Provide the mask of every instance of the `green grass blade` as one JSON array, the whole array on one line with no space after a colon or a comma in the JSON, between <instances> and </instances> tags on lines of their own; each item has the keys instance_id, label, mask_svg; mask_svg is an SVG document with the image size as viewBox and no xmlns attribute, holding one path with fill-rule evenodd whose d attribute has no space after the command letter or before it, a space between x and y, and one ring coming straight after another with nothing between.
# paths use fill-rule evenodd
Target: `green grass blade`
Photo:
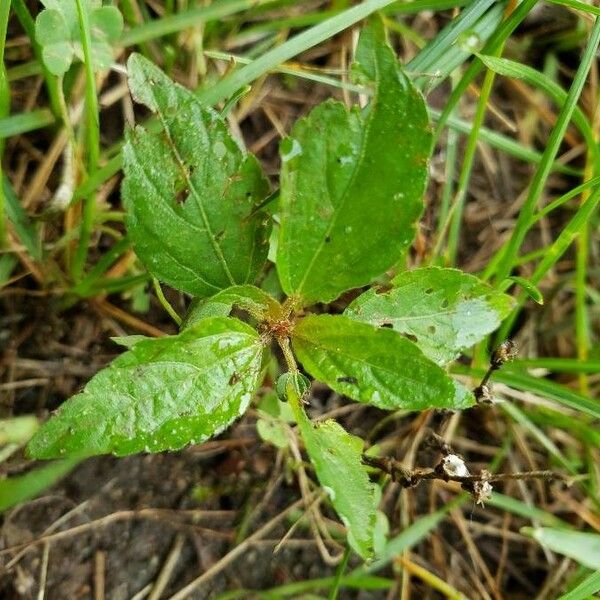
<instances>
[{"instance_id":1,"label":"green grass blade","mask_svg":"<svg viewBox=\"0 0 600 600\"><path fill-rule=\"evenodd\" d=\"M86 79L85 90L86 136L87 169L89 175L93 175L98 166L100 151L99 109L94 70L89 15L87 8L83 4L85 0L76 0L78 19L84 58L84 64ZM75 281L80 280L84 270L93 227L96 201L95 194L91 193L83 199L83 204L79 240L71 268L71 273Z\"/></svg>"},{"instance_id":2,"label":"green grass blade","mask_svg":"<svg viewBox=\"0 0 600 600\"><path fill-rule=\"evenodd\" d=\"M507 38L511 35L514 30L526 17L538 0L523 0L507 18L502 22L494 33L490 37L484 46L481 52L484 54L493 54ZM447 120L457 104L471 83L483 68L483 63L477 58L467 69L459 82L453 90L439 119L433 139L437 139L446 125Z\"/></svg>"},{"instance_id":3,"label":"green grass blade","mask_svg":"<svg viewBox=\"0 0 600 600\"><path fill-rule=\"evenodd\" d=\"M537 163L541 162L542 154L532 149L527 147L504 135L483 127L480 130L480 139L486 142L492 147L504 152L511 156L526 162ZM465 134L469 134L473 124L454 116L449 116L447 120L447 125L449 128ZM573 176L582 176L582 171L564 165L557 161L553 165L553 170L562 173ZM430 108L429 112L434 121L438 121L441 117L441 111Z\"/></svg>"},{"instance_id":4,"label":"green grass blade","mask_svg":"<svg viewBox=\"0 0 600 600\"><path fill-rule=\"evenodd\" d=\"M526 198L521 208L511 237L506 245L499 251L500 259L495 270L495 282L502 282L510 273L519 250L530 226L535 208L544 188L553 163L560 146L586 80L590 66L595 57L600 38L600 19L596 19L580 64L551 134L544 151L542 160L533 178ZM488 277L492 274L488 268L485 273Z\"/></svg>"},{"instance_id":5,"label":"green grass blade","mask_svg":"<svg viewBox=\"0 0 600 600\"><path fill-rule=\"evenodd\" d=\"M477 55L488 68L503 76L522 80L544 92L560 107L566 103L568 94L556 83L544 74L528 66L508 59L482 55ZM575 105L572 116L573 123L578 127L594 157L597 165L599 161L600 155L589 120L581 109Z\"/></svg>"},{"instance_id":6,"label":"green grass blade","mask_svg":"<svg viewBox=\"0 0 600 600\"><path fill-rule=\"evenodd\" d=\"M156 39L211 21L216 21L240 12L260 6L271 4L276 0L225 0L205 6L197 6L187 10L150 21L124 32L120 40L120 44L126 47Z\"/></svg>"},{"instance_id":7,"label":"green grass blade","mask_svg":"<svg viewBox=\"0 0 600 600\"><path fill-rule=\"evenodd\" d=\"M42 128L53 124L56 120L52 112L48 109L39 109L27 113L23 113L0 118L0 139L4 139L9 137L18 135Z\"/></svg>"},{"instance_id":8,"label":"green grass blade","mask_svg":"<svg viewBox=\"0 0 600 600\"><path fill-rule=\"evenodd\" d=\"M504 402L499 404L500 408L509 415L517 423L530 433L550 454L554 456L559 463L568 471L572 474L576 474L578 469L568 460L550 438L539 428L514 404L510 402Z\"/></svg>"},{"instance_id":9,"label":"green grass blade","mask_svg":"<svg viewBox=\"0 0 600 600\"><path fill-rule=\"evenodd\" d=\"M551 268L557 263L595 212L600 201L600 188L597 188L579 208L573 217L562 230L555 241L548 248L529 279L530 283L537 285ZM505 319L498 333L498 338L503 338L507 336L527 298L526 294L522 293L517 298L517 304L510 316Z\"/></svg>"},{"instance_id":10,"label":"green grass blade","mask_svg":"<svg viewBox=\"0 0 600 600\"><path fill-rule=\"evenodd\" d=\"M4 54L8 24L10 9L10 2L0 3L0 118L6 117L10 110L10 89L8 81L7 71L4 62ZM5 203L3 190L0 186L0 249L4 248L6 244L6 226ZM2 161L4 149L4 140L0 138L0 179L2 176Z\"/></svg>"},{"instance_id":11,"label":"green grass blade","mask_svg":"<svg viewBox=\"0 0 600 600\"><path fill-rule=\"evenodd\" d=\"M54 115L59 119L61 114L60 105L60 95L57 78L47 70L42 59L42 51L40 46L35 37L35 24L25 0L12 0L12 2L8 2L12 7L25 32L29 38L34 54L38 62L40 71L43 75L45 81L45 85L48 92L50 107Z\"/></svg>"},{"instance_id":12,"label":"green grass blade","mask_svg":"<svg viewBox=\"0 0 600 600\"><path fill-rule=\"evenodd\" d=\"M578 0L547 0L554 4L565 6L593 15L600 16L600 7L585 3Z\"/></svg>"},{"instance_id":13,"label":"green grass blade","mask_svg":"<svg viewBox=\"0 0 600 600\"><path fill-rule=\"evenodd\" d=\"M551 212L562 205L590 188L600 185L600 175L599 175L573 188L563 195L551 202L539 211L534 217L534 221L536 222L545 217Z\"/></svg>"},{"instance_id":14,"label":"green grass blade","mask_svg":"<svg viewBox=\"0 0 600 600\"><path fill-rule=\"evenodd\" d=\"M538 377L522 372L500 370L494 373L493 380L517 389L534 393L570 408L590 415L596 418L600 418L600 404L594 400L578 393L564 386L547 379ZM456 364L451 370L456 373L465 374L480 379L485 373L484 369L472 368Z\"/></svg>"},{"instance_id":15,"label":"green grass blade","mask_svg":"<svg viewBox=\"0 0 600 600\"><path fill-rule=\"evenodd\" d=\"M591 359L584 361L578 359L562 358L536 358L534 359L519 359L512 362L507 368L509 371L518 370L522 368L542 368L557 373L585 373L596 374L600 373L600 360Z\"/></svg>"},{"instance_id":16,"label":"green grass blade","mask_svg":"<svg viewBox=\"0 0 600 600\"><path fill-rule=\"evenodd\" d=\"M566 387L549 380L541 378L537 378L531 375L520 373L499 372L493 376L495 380L520 390L532 392L557 402L572 409L588 414L596 418L600 418L600 404L590 398L584 396Z\"/></svg>"},{"instance_id":17,"label":"green grass blade","mask_svg":"<svg viewBox=\"0 0 600 600\"><path fill-rule=\"evenodd\" d=\"M545 526L559 527L568 528L570 525L552 514L533 506L531 506L515 498L494 492L491 498L486 502L491 506L530 520L534 523L538 523Z\"/></svg>"},{"instance_id":18,"label":"green grass blade","mask_svg":"<svg viewBox=\"0 0 600 600\"><path fill-rule=\"evenodd\" d=\"M456 42L460 35L469 30L474 28L477 22L495 2L495 0L480 0L482 1L472 3L464 9L458 17L454 19L427 44L407 65L407 69L424 73L438 70L440 60L444 59L450 48L456 46Z\"/></svg>"},{"instance_id":19,"label":"green grass blade","mask_svg":"<svg viewBox=\"0 0 600 600\"><path fill-rule=\"evenodd\" d=\"M566 593L560 596L558 600L589 600L594 594L600 590L600 570L590 575L574 588Z\"/></svg>"},{"instance_id":20,"label":"green grass blade","mask_svg":"<svg viewBox=\"0 0 600 600\"><path fill-rule=\"evenodd\" d=\"M7 177L3 175L2 184L5 203L6 216L12 224L17 236L25 247L32 258L37 261L42 260L42 253L40 240L36 229L23 209L13 190Z\"/></svg>"},{"instance_id":21,"label":"green grass blade","mask_svg":"<svg viewBox=\"0 0 600 600\"><path fill-rule=\"evenodd\" d=\"M0 481L0 512L3 512L12 507L33 498L55 483L61 478L72 470L81 459L67 459L69 460L58 461L36 469L24 475L7 479Z\"/></svg>"},{"instance_id":22,"label":"green grass blade","mask_svg":"<svg viewBox=\"0 0 600 600\"><path fill-rule=\"evenodd\" d=\"M202 89L197 94L200 100L208 105L213 105L231 95L260 76L302 52L330 38L393 2L395 0L368 0L352 7L337 15L291 38L282 44L265 53L251 63L236 70L211 87Z\"/></svg>"}]
</instances>

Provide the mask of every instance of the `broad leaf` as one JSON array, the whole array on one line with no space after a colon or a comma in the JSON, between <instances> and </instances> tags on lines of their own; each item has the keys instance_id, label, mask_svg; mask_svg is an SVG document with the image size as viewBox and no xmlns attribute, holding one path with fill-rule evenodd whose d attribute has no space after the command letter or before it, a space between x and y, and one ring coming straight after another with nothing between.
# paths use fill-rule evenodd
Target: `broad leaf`
<instances>
[{"instance_id":1,"label":"broad leaf","mask_svg":"<svg viewBox=\"0 0 600 600\"><path fill-rule=\"evenodd\" d=\"M269 192L269 186L255 157L243 151L216 112L201 105L190 91L174 83L149 61L138 55L132 55L128 61L129 83L133 97L156 113L163 128L157 133L138 127L128 133L124 153L125 178L122 191L128 215L128 231L138 255L152 273L175 288L200 296L208 296L230 286L253 281L266 260L270 227L269 217L258 208Z\"/></svg>"},{"instance_id":2,"label":"broad leaf","mask_svg":"<svg viewBox=\"0 0 600 600\"><path fill-rule=\"evenodd\" d=\"M373 552L373 541L376 518L375 486L370 482L366 468L361 461L363 446L363 440L346 432L336 421L329 420L313 425L300 406L299 396L289 401L294 410L297 422L308 454L313 464L320 483L330 497L333 506L347 528L348 540L352 548L363 558L369 558ZM297 393L291 382L288 386L288 395Z\"/></svg>"},{"instance_id":3,"label":"broad leaf","mask_svg":"<svg viewBox=\"0 0 600 600\"><path fill-rule=\"evenodd\" d=\"M208 317L219 316L228 316L235 307L248 313L255 318L260 319L281 317L282 307L275 299L261 289L251 285L241 285L233 286L222 291L209 298L203 299L197 299L193 301L183 323L182 328L189 327Z\"/></svg>"},{"instance_id":4,"label":"broad leaf","mask_svg":"<svg viewBox=\"0 0 600 600\"><path fill-rule=\"evenodd\" d=\"M473 395L451 379L445 371L427 358L415 344L398 333L386 328L379 328L338 315L310 315L299 321L293 330L292 337L293 348L304 367L313 377L325 382L333 389L355 400L386 409L422 410L428 408L440 408L461 409L473 405Z\"/></svg>"},{"instance_id":5,"label":"broad leaf","mask_svg":"<svg viewBox=\"0 0 600 600\"><path fill-rule=\"evenodd\" d=\"M425 355L439 364L445 364L457 358L463 350L475 344L497 328L513 306L512 298L495 290L475 277L454 269L445 269L432 267L403 272L393 280L393 288L383 294L372 288L360 296L345 310L348 317L381 327L386 326L411 337Z\"/></svg>"},{"instance_id":6,"label":"broad leaf","mask_svg":"<svg viewBox=\"0 0 600 600\"><path fill-rule=\"evenodd\" d=\"M288 433L285 424L280 421L259 418L256 423L257 431L262 440L269 443L278 448L282 449L287 447L289 442Z\"/></svg>"},{"instance_id":7,"label":"broad leaf","mask_svg":"<svg viewBox=\"0 0 600 600\"><path fill-rule=\"evenodd\" d=\"M415 224L421 213L431 144L428 116L423 99L400 67L393 51L386 42L382 23L374 22L362 31L357 50L355 70L362 82L374 86L374 93L370 103L362 112L358 106L349 111L343 103L328 101L317 107L305 118L298 121L281 145L280 234L278 242L277 267L283 289L287 294L301 297L306 304L333 300L346 290L367 284L394 264L414 237Z\"/></svg>"},{"instance_id":8,"label":"broad leaf","mask_svg":"<svg viewBox=\"0 0 600 600\"><path fill-rule=\"evenodd\" d=\"M188 443L197 443L220 432L245 411L259 383L263 349L258 335L250 326L229 317L208 319L176 336L138 341L133 347L92 378L83 391L65 402L54 416L41 427L28 445L28 453L35 458L51 458L59 456L83 456L110 453L125 455L143 451L153 452L180 448Z\"/></svg>"},{"instance_id":9,"label":"broad leaf","mask_svg":"<svg viewBox=\"0 0 600 600\"><path fill-rule=\"evenodd\" d=\"M600 570L600 535L596 533L587 533L578 531L566 530L542 527L534 528L524 527L521 531L531 536L539 542L540 544L553 551L569 557L581 564L591 569Z\"/></svg>"}]
</instances>

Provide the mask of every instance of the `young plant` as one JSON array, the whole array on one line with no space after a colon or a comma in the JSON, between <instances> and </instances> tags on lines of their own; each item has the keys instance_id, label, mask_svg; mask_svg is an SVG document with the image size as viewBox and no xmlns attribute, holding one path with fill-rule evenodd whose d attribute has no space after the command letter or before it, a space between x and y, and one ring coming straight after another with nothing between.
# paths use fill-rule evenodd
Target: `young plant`
<instances>
[{"instance_id":1,"label":"young plant","mask_svg":"<svg viewBox=\"0 0 600 600\"><path fill-rule=\"evenodd\" d=\"M37 42L41 45L43 63L52 74L62 76L68 71L74 58L84 61L84 54L81 41L81 33L78 16L77 2L73 0L40 0L45 8L37 15L35 33ZM123 17L115 6L103 6L101 0L79 0L90 24L91 44L91 54L95 70L107 69L113 62L113 53L112 44L118 40L123 30Z\"/></svg>"},{"instance_id":2,"label":"young plant","mask_svg":"<svg viewBox=\"0 0 600 600\"><path fill-rule=\"evenodd\" d=\"M199 103L191 92L169 80L158 68L137 54L128 59L129 81L133 97L156 114L160 128L137 127L127 134L123 189L129 235L138 255L155 278L196 297L178 335L153 340L135 336L118 340L129 349L95 377L37 432L27 448L33 458L171 451L220 433L246 411L264 377L266 360L273 344L280 346L287 369L276 384L280 394L289 400L288 418L294 419L318 478L347 529L349 544L363 558L373 554L377 491L363 462L363 442L330 419L315 426L306 415L307 380L297 367L353 400L388 410L463 409L475 404L474 395L448 374L445 366L496 328L512 308L512 299L457 269L425 268L401 272L385 291L370 286L340 314L321 314L310 310L317 303L330 303L348 290L369 286L397 263L412 242L421 212L432 142L426 104L398 63L386 40L381 22L374 21L362 30L352 73L371 95L365 108L327 100L297 122L280 147L282 162L277 213L278 233L272 237L271 191L257 159L240 147L217 112ZM282 303L254 284L266 267L270 239L284 299ZM248 316L246 323L229 315L234 307Z\"/></svg>"}]
</instances>

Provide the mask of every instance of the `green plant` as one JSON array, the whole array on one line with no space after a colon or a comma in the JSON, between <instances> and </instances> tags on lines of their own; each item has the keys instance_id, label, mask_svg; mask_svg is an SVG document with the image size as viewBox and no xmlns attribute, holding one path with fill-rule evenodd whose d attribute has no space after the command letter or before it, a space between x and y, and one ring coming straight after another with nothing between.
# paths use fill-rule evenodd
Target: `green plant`
<instances>
[{"instance_id":1,"label":"green plant","mask_svg":"<svg viewBox=\"0 0 600 600\"><path fill-rule=\"evenodd\" d=\"M84 62L84 49L81 42L82 36L78 14L78 3L71 0L41 0L45 8L37 15L35 26L36 39L42 49L42 58L46 67L52 74L60 76L67 72L75 57ZM102 69L110 67L113 61L113 52L112 45L120 38L123 28L123 19L118 9L113 6L103 6L101 0L83 0L81 5L89 21L91 36L91 53L94 69Z\"/></svg>"},{"instance_id":2,"label":"green plant","mask_svg":"<svg viewBox=\"0 0 600 600\"><path fill-rule=\"evenodd\" d=\"M296 423L319 480L347 527L350 546L364 558L373 554L378 489L363 462L363 442L331 420L315 425L304 413L307 383L296 362L310 375L353 400L388 410L463 409L475 404L475 395L448 374L444 367L499 326L514 306L511 297L458 270L433 267L401 272L387 284L382 276L397 265L401 267L421 214L432 138L426 105L388 47L380 20L363 28L353 69L356 82L370 89L370 102L363 108L327 100L298 122L280 146L282 163L279 190L273 194L256 158L243 150L229 132L222 117L139 55L132 55L128 64L131 93L157 116L159 127L137 127L128 133L124 153L125 178L122 191L127 211L128 234L141 260L156 278L196 297L178 335L153 340L135 336L116 340L129 349L93 378L81 393L67 401L30 441L27 451L35 459L174 450L219 434L246 410L264 379L271 347L279 346L287 368L275 386L292 411L276 401L262 414ZM341 314L319 314L309 308L336 300L347 291L368 286ZM253 284L261 281L271 255L274 261L284 297L281 301ZM284 437L272 431L265 436L284 444ZM247 320L230 316L234 309Z\"/></svg>"}]
</instances>

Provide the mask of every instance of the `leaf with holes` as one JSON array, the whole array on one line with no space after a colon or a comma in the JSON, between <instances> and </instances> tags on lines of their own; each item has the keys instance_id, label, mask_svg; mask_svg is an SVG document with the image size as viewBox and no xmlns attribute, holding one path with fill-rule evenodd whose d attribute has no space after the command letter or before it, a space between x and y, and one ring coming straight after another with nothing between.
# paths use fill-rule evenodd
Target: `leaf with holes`
<instances>
[{"instance_id":1,"label":"leaf with holes","mask_svg":"<svg viewBox=\"0 0 600 600\"><path fill-rule=\"evenodd\" d=\"M231 286L253 281L266 260L271 225L268 215L258 208L269 193L269 185L255 157L243 151L216 112L201 105L188 90L174 83L156 67L141 56L133 54L128 61L129 83L133 97L157 114L161 126L158 132L138 126L128 133L124 153L125 178L122 190L127 213L128 231L138 255L150 272L163 281L180 290L205 297Z\"/></svg>"},{"instance_id":2,"label":"leaf with holes","mask_svg":"<svg viewBox=\"0 0 600 600\"><path fill-rule=\"evenodd\" d=\"M475 277L457 270L432 267L403 272L393 280L393 289L383 293L370 289L354 300L344 313L351 318L381 327L387 326L410 337L429 358L440 364L445 364L457 358L464 349L472 346L497 328L513 307L514 302L511 297L495 290Z\"/></svg>"},{"instance_id":3,"label":"leaf with holes","mask_svg":"<svg viewBox=\"0 0 600 600\"><path fill-rule=\"evenodd\" d=\"M289 136L281 142L280 228L276 263L282 286L286 294L300 297L305 304L331 301L346 290L367 284L395 264L414 237L416 222L422 211L428 159L431 148L431 136L426 106L420 94L400 67L392 49L386 42L382 22L375 21L362 31L357 50L354 71L364 83L373 87L373 95L368 106L362 112L357 106L350 110L340 102L325 102L295 124Z\"/></svg>"},{"instance_id":4,"label":"leaf with holes","mask_svg":"<svg viewBox=\"0 0 600 600\"><path fill-rule=\"evenodd\" d=\"M256 331L242 322L229 318L208 319L176 336L136 341L133 347L92 378L83 391L65 402L56 414L38 430L28 445L28 454L34 458L52 458L62 456L87 456L110 453L126 455L142 451L154 452L177 449L189 443L199 442L219 433L245 411L260 382L263 347Z\"/></svg>"},{"instance_id":5,"label":"leaf with holes","mask_svg":"<svg viewBox=\"0 0 600 600\"><path fill-rule=\"evenodd\" d=\"M376 503L375 486L370 482L366 468L362 463L363 440L346 432L336 421L328 420L315 425L308 418L300 406L300 399L292 382L289 381L287 393L295 416L308 454L313 464L320 483L328 494L336 511L346 526L349 544L362 558L369 558L373 553L373 542L376 519Z\"/></svg>"},{"instance_id":6,"label":"leaf with holes","mask_svg":"<svg viewBox=\"0 0 600 600\"><path fill-rule=\"evenodd\" d=\"M380 328L339 315L310 315L297 322L292 334L293 348L305 369L314 377L326 383L333 389L355 400L386 409L422 410L428 408L441 408L460 409L473 405L473 395L447 375L444 370L427 358L415 344L393 330Z\"/></svg>"}]
</instances>

